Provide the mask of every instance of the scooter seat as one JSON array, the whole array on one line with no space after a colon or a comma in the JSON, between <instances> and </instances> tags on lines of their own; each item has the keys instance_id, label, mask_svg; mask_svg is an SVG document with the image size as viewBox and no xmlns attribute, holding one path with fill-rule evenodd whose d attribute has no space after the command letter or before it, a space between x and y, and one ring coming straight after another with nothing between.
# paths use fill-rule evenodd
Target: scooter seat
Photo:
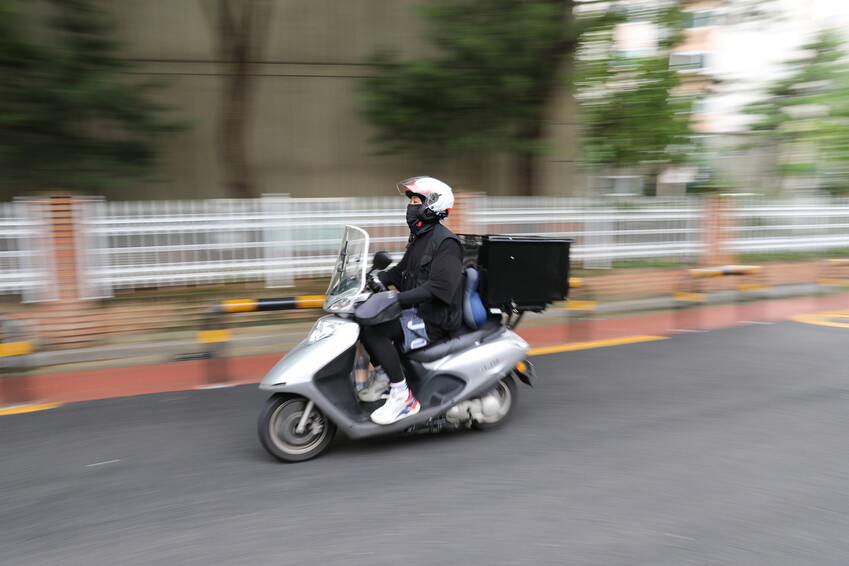
<instances>
[{"instance_id":1,"label":"scooter seat","mask_svg":"<svg viewBox=\"0 0 849 566\"><path fill-rule=\"evenodd\" d=\"M472 332L429 347L418 350L413 350L405 355L409 359L421 363L425 363L432 362L451 354L465 349L470 347L476 343L497 332L503 328L500 324L489 320L484 328Z\"/></svg>"}]
</instances>

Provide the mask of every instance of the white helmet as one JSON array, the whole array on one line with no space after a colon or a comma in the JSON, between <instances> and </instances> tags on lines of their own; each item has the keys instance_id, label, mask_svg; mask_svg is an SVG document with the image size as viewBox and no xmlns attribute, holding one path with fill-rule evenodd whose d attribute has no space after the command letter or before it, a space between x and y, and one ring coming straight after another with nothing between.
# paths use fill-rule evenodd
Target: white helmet
<instances>
[{"instance_id":1,"label":"white helmet","mask_svg":"<svg viewBox=\"0 0 849 566\"><path fill-rule=\"evenodd\" d=\"M445 218L450 212L454 204L453 192L450 186L434 178L426 176L419 176L400 181L396 185L400 193L410 198L414 195L419 195L422 200L423 206L419 214L423 219L428 220L434 218Z\"/></svg>"}]
</instances>

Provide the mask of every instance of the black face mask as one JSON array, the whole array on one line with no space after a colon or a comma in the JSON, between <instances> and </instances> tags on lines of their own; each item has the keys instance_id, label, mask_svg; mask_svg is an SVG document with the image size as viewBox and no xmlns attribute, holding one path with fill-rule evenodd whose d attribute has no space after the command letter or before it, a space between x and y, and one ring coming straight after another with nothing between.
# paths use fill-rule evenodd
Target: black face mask
<instances>
[{"instance_id":1,"label":"black face mask","mask_svg":"<svg viewBox=\"0 0 849 566\"><path fill-rule=\"evenodd\" d=\"M411 230L415 231L420 221L418 214L420 209L422 205L408 204L406 212L406 222Z\"/></svg>"}]
</instances>

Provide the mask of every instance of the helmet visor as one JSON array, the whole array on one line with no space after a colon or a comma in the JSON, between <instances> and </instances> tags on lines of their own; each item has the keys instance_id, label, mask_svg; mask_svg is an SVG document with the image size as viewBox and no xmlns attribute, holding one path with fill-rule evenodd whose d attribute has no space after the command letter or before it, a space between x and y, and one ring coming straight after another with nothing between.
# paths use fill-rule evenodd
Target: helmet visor
<instances>
[{"instance_id":1,"label":"helmet visor","mask_svg":"<svg viewBox=\"0 0 849 566\"><path fill-rule=\"evenodd\" d=\"M429 193L431 191L424 189L416 190L416 185L417 181L427 178L426 176L417 176L398 182L396 186L400 194L409 197L413 194L420 194L420 195Z\"/></svg>"}]
</instances>

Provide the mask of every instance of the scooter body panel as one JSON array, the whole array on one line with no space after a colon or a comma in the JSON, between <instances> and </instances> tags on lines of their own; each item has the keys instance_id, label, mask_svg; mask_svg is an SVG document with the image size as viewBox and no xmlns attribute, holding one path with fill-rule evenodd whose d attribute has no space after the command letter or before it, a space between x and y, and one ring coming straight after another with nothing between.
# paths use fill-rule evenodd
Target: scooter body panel
<instances>
[{"instance_id":1,"label":"scooter body panel","mask_svg":"<svg viewBox=\"0 0 849 566\"><path fill-rule=\"evenodd\" d=\"M353 348L359 333L359 325L338 317L323 317L333 318L340 322L333 335L312 343L304 340L274 366L260 384L261 389L300 395L312 400L337 426L340 432L353 439L401 433L410 427L440 416L456 403L475 396L493 387L498 380L508 374L529 348L527 343L511 331L505 329L472 347L420 366L419 375L410 379L422 405L421 411L416 415L390 425L378 425L370 420L370 412L363 410L356 400L351 377L353 366ZM330 398L328 384L334 384L335 398ZM342 391L347 386L350 396Z\"/></svg>"},{"instance_id":2,"label":"scooter body panel","mask_svg":"<svg viewBox=\"0 0 849 566\"><path fill-rule=\"evenodd\" d=\"M489 337L476 346L423 365L431 374L448 374L462 376L466 381L466 386L458 396L461 398L471 397L489 388L499 379L511 371L523 358L530 347L521 337L505 327L502 332Z\"/></svg>"},{"instance_id":3,"label":"scooter body panel","mask_svg":"<svg viewBox=\"0 0 849 566\"><path fill-rule=\"evenodd\" d=\"M315 375L330 361L335 359L352 347L359 337L360 328L357 323L332 315L323 317L319 320L335 325L332 333L325 337L314 342L310 343L308 338L302 341L286 354L265 376L259 386L260 389L276 391L302 384L309 384Z\"/></svg>"}]
</instances>

